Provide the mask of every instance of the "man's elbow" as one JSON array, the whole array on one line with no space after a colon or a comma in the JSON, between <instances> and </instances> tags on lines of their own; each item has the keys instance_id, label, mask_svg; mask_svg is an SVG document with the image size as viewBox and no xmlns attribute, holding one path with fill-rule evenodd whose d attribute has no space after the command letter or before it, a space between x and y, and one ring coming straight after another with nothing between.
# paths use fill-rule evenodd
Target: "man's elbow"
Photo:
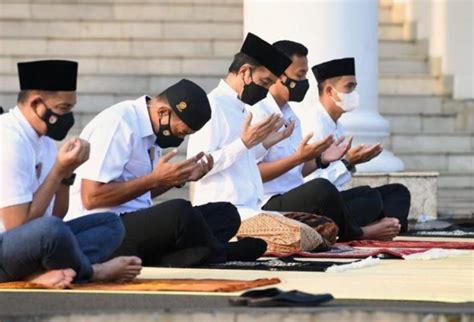
<instances>
[{"instance_id":1,"label":"man's elbow","mask_svg":"<svg viewBox=\"0 0 474 322\"><path fill-rule=\"evenodd\" d=\"M97 198L90 194L86 193L82 193L81 197L83 206L87 210L92 210L98 208L99 206Z\"/></svg>"}]
</instances>

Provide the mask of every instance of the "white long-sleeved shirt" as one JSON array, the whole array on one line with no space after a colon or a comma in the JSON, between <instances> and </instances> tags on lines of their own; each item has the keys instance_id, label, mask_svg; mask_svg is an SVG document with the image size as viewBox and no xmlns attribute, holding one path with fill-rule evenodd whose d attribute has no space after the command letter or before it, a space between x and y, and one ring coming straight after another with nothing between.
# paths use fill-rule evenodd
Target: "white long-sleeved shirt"
<instances>
[{"instance_id":1,"label":"white long-sleeved shirt","mask_svg":"<svg viewBox=\"0 0 474 322\"><path fill-rule=\"evenodd\" d=\"M214 167L209 173L195 184L193 202L196 206L210 202L226 201L232 203L240 209L251 209L259 212L263 199L263 185L256 162L256 158L261 157L266 151L262 144L258 145L251 149L247 149L241 139L241 131L247 115L245 104L238 98L238 94L222 79L218 86L208 95L212 112L211 120L200 130L190 136L187 153L188 158L202 151L212 154L214 161Z\"/></svg>"},{"instance_id":2,"label":"white long-sleeved shirt","mask_svg":"<svg viewBox=\"0 0 474 322\"><path fill-rule=\"evenodd\" d=\"M302 135L301 122L288 103L280 108L272 95L270 93L266 98L250 108L253 114L253 123L261 121L268 117L274 113L282 116L286 123L292 120L296 123L292 135L288 138L279 142L267 150L264 156L256 161L261 162L274 162L294 154L302 140ZM276 195L285 193L303 184L304 182L302 171L304 164L300 164L278 177L264 183L264 204L272 197Z\"/></svg>"},{"instance_id":3,"label":"white long-sleeved shirt","mask_svg":"<svg viewBox=\"0 0 474 322\"><path fill-rule=\"evenodd\" d=\"M352 176L350 170L349 172L343 162L341 160L332 162L326 169L319 169L304 178L305 182L306 182L315 178L325 178L335 185L339 191L345 190L345 185L351 180ZM313 141L322 139L331 133L335 140L344 135L344 131L340 122L335 122L330 116L322 104L318 101L316 108L316 122L315 135Z\"/></svg>"}]
</instances>

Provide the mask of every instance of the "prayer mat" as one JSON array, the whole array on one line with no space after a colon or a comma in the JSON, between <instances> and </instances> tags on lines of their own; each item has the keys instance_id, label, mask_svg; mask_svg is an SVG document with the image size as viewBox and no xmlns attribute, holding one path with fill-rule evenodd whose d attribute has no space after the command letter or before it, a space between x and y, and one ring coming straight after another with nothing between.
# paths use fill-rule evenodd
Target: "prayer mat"
<instances>
[{"instance_id":1,"label":"prayer mat","mask_svg":"<svg viewBox=\"0 0 474 322\"><path fill-rule=\"evenodd\" d=\"M207 279L137 279L131 282L123 283L97 283L73 284L67 289L83 291L165 291L192 292L237 292L263 286L273 285L282 282L277 278L262 278L264 279L246 280ZM29 282L22 281L14 282L0 283L0 289L49 289L45 286Z\"/></svg>"},{"instance_id":2,"label":"prayer mat","mask_svg":"<svg viewBox=\"0 0 474 322\"><path fill-rule=\"evenodd\" d=\"M403 241L401 240L391 241L363 240L358 240L345 243L337 243L336 246L345 245L355 247L371 247L376 248L378 247L386 249L387 248L420 248L429 249L433 248L452 249L474 249L474 242L458 242L424 241Z\"/></svg>"},{"instance_id":3,"label":"prayer mat","mask_svg":"<svg viewBox=\"0 0 474 322\"><path fill-rule=\"evenodd\" d=\"M224 263L214 264L196 267L196 268L211 269L227 269L250 270L280 271L300 271L323 272L329 267L336 265L346 264L348 262L320 261L299 261L290 256L286 257L282 257L268 260L246 261L232 261Z\"/></svg>"},{"instance_id":4,"label":"prayer mat","mask_svg":"<svg viewBox=\"0 0 474 322\"><path fill-rule=\"evenodd\" d=\"M447 226L442 226L439 228L423 229L415 227L416 229L411 230L399 235L402 236L429 237L441 237L464 238L474 238L474 223L467 222L463 223L454 224Z\"/></svg>"},{"instance_id":5,"label":"prayer mat","mask_svg":"<svg viewBox=\"0 0 474 322\"><path fill-rule=\"evenodd\" d=\"M300 252L288 254L288 253L267 252L264 256L271 257L283 257L292 256L296 257L319 258L351 258L358 259L370 257L391 258L401 259L405 256L426 251L427 249L396 248L361 249L355 248L347 245L338 244L330 248L329 250L317 252Z\"/></svg>"},{"instance_id":6,"label":"prayer mat","mask_svg":"<svg viewBox=\"0 0 474 322\"><path fill-rule=\"evenodd\" d=\"M456 229L454 230L412 230L402 234L399 235L402 236L425 237L441 237L464 238L474 238L474 232L461 230L462 229Z\"/></svg>"}]
</instances>

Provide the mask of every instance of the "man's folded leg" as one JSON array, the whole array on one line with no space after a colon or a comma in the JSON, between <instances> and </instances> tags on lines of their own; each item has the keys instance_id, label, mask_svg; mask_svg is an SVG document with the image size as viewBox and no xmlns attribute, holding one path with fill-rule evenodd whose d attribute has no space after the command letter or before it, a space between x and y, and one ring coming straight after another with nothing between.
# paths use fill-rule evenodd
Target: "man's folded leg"
<instances>
[{"instance_id":1,"label":"man's folded leg","mask_svg":"<svg viewBox=\"0 0 474 322\"><path fill-rule=\"evenodd\" d=\"M0 281L2 282L23 280L33 275L43 273L47 271L70 268L76 272L75 282L83 282L89 280L93 274L93 269L88 259L80 250L78 243L71 231L62 220L55 217L42 217L3 233L0 237Z\"/></svg>"},{"instance_id":2,"label":"man's folded leg","mask_svg":"<svg viewBox=\"0 0 474 322\"><path fill-rule=\"evenodd\" d=\"M325 216L333 220L339 228L339 237L341 241L357 239L361 237L363 233L362 229L357 224L352 217L349 210L345 204L340 193L335 186L325 179L319 178L309 181L302 185L283 194L272 197L262 208L263 210L282 211L306 212Z\"/></svg>"},{"instance_id":3,"label":"man's folded leg","mask_svg":"<svg viewBox=\"0 0 474 322\"><path fill-rule=\"evenodd\" d=\"M125 232L122 222L117 214L111 213L99 213L88 215L66 222L67 225L71 230L77 240L81 250L89 260L91 264L100 263L108 259L113 252L119 247L123 240Z\"/></svg>"},{"instance_id":4,"label":"man's folded leg","mask_svg":"<svg viewBox=\"0 0 474 322\"><path fill-rule=\"evenodd\" d=\"M115 252L113 256L130 255L139 256L142 260L144 266L168 266L169 263L163 262L163 259L172 258L173 264L181 266L197 264L205 260L210 251L202 251L200 256L193 255L192 257L182 258L182 263L176 262L177 256L169 256L176 252L181 252L185 249L197 247L205 247L210 248L209 241L210 228L206 225L199 212L195 211L189 201L179 199L175 199L158 204L148 208L139 210L135 212L123 214L121 218L125 228L125 237L121 245Z\"/></svg>"}]
</instances>

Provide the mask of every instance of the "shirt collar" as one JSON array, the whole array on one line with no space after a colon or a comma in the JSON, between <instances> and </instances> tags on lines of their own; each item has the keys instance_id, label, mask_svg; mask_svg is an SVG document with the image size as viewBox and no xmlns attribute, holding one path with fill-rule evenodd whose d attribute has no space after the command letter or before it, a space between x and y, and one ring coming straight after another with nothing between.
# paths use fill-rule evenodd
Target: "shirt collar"
<instances>
[{"instance_id":1,"label":"shirt collar","mask_svg":"<svg viewBox=\"0 0 474 322\"><path fill-rule=\"evenodd\" d=\"M245 103L241 101L238 97L238 94L225 80L221 79L217 88L218 88L221 93L233 99L234 105L240 109L238 110L244 111L245 109Z\"/></svg>"},{"instance_id":2,"label":"shirt collar","mask_svg":"<svg viewBox=\"0 0 474 322\"><path fill-rule=\"evenodd\" d=\"M325 108L319 100L318 104L318 108L319 114L324 121L326 123L331 126L334 130L337 129L338 125L338 123L333 120Z\"/></svg>"},{"instance_id":3,"label":"shirt collar","mask_svg":"<svg viewBox=\"0 0 474 322\"><path fill-rule=\"evenodd\" d=\"M136 100L134 103L134 107L138 116L140 133L142 138L150 136L155 135L148 110L148 106L147 101L150 97L146 95L144 95Z\"/></svg>"},{"instance_id":4,"label":"shirt collar","mask_svg":"<svg viewBox=\"0 0 474 322\"><path fill-rule=\"evenodd\" d=\"M18 106L15 106L11 111L12 115L16 118L21 128L31 142L35 145L39 144L40 137L37 133L33 128L21 111Z\"/></svg>"},{"instance_id":5,"label":"shirt collar","mask_svg":"<svg viewBox=\"0 0 474 322\"><path fill-rule=\"evenodd\" d=\"M271 93L270 92L265 100L267 103L268 101L268 106L270 106L272 110L272 112L280 115L284 115L291 107L287 101L280 109L280 107Z\"/></svg>"}]
</instances>

